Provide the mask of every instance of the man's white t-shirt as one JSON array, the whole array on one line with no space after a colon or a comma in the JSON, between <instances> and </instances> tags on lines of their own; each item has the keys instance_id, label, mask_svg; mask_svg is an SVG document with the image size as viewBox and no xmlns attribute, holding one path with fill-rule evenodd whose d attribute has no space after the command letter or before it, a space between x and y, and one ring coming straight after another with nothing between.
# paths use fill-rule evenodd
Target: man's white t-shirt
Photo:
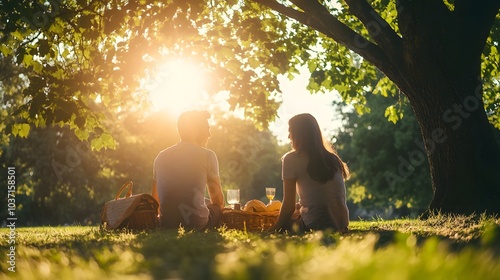
<instances>
[{"instance_id":1,"label":"man's white t-shirt","mask_svg":"<svg viewBox=\"0 0 500 280\"><path fill-rule=\"evenodd\" d=\"M160 152L154 161L153 174L156 183L159 199L161 213L160 214L160 226L167 228L177 228L180 224L184 227L191 228L200 229L204 228L208 221L209 211L205 202L205 194L208 178L215 178L219 176L219 169L217 157L213 151L193 144L188 142L180 142Z\"/></svg>"},{"instance_id":2,"label":"man's white t-shirt","mask_svg":"<svg viewBox=\"0 0 500 280\"><path fill-rule=\"evenodd\" d=\"M348 220L348 210L346 202L346 193L345 186L341 171L339 171L335 174L333 179L328 181L324 184L311 178L307 171L307 167L309 160L307 154L294 151L284 154L282 165L282 176L283 180L290 179L296 180L296 190L300 198L300 202L301 206L300 211L301 216L306 226L311 229L315 229L336 228L340 230L347 226Z\"/></svg>"}]
</instances>

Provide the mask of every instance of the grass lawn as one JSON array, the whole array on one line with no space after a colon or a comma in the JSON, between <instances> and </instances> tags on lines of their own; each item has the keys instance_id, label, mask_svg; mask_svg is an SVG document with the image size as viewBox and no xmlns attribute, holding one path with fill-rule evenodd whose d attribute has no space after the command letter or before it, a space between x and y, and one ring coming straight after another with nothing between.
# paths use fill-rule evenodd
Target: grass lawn
<instances>
[{"instance_id":1,"label":"grass lawn","mask_svg":"<svg viewBox=\"0 0 500 280\"><path fill-rule=\"evenodd\" d=\"M500 219L495 217L453 216L436 215L426 220L412 220L408 219L390 220L354 221L350 223L350 232L344 235L326 232L317 232L300 235L253 233L222 228L217 231L199 232L176 230L133 233L101 231L98 227L84 226L16 228L14 236L9 237L10 229L4 228L0 229L1 238L0 243L0 279L253 279L426 279L500 279ZM13 239L15 243L15 272L10 271L9 259Z\"/></svg>"}]
</instances>

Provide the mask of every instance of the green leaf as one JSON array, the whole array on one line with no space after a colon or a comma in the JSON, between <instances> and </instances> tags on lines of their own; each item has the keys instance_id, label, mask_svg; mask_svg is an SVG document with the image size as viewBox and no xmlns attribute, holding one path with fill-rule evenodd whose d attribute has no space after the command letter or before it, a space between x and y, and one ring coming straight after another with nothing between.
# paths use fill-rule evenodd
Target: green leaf
<instances>
[{"instance_id":1,"label":"green leaf","mask_svg":"<svg viewBox=\"0 0 500 280\"><path fill-rule=\"evenodd\" d=\"M108 148L115 149L116 147L116 142L112 136L111 135L111 134L104 132L106 133L103 133L98 137L91 140L91 145L92 149L94 149L98 151L102 149L103 148Z\"/></svg>"},{"instance_id":2,"label":"green leaf","mask_svg":"<svg viewBox=\"0 0 500 280\"><path fill-rule=\"evenodd\" d=\"M308 67L310 73L311 71L311 73L317 69L318 65L316 60L309 60L308 63Z\"/></svg>"},{"instance_id":3,"label":"green leaf","mask_svg":"<svg viewBox=\"0 0 500 280\"><path fill-rule=\"evenodd\" d=\"M388 120L396 124L399 119L399 116L397 110L394 105L390 105L392 106L387 107L385 111L384 116L388 118Z\"/></svg>"},{"instance_id":4,"label":"green leaf","mask_svg":"<svg viewBox=\"0 0 500 280\"><path fill-rule=\"evenodd\" d=\"M494 61L498 61L499 55L498 51L496 46L492 45L490 49L490 54L489 54L493 59Z\"/></svg>"},{"instance_id":5,"label":"green leaf","mask_svg":"<svg viewBox=\"0 0 500 280\"><path fill-rule=\"evenodd\" d=\"M92 149L98 151L100 151L103 147L103 142L101 138L95 138L91 140L90 144Z\"/></svg>"},{"instance_id":6,"label":"green leaf","mask_svg":"<svg viewBox=\"0 0 500 280\"><path fill-rule=\"evenodd\" d=\"M217 54L222 58L230 59L230 58L234 57L234 53L232 49L228 47L224 46L221 47L216 49Z\"/></svg>"},{"instance_id":7,"label":"green leaf","mask_svg":"<svg viewBox=\"0 0 500 280\"><path fill-rule=\"evenodd\" d=\"M321 88L322 87L328 90L329 90L333 89L332 84L332 79L330 77L326 77L321 84Z\"/></svg>"},{"instance_id":8,"label":"green leaf","mask_svg":"<svg viewBox=\"0 0 500 280\"><path fill-rule=\"evenodd\" d=\"M32 62L33 70L37 73L42 73L43 69L44 69L42 64L39 62L35 60L33 61Z\"/></svg>"},{"instance_id":9,"label":"green leaf","mask_svg":"<svg viewBox=\"0 0 500 280\"><path fill-rule=\"evenodd\" d=\"M12 53L13 51L14 50L10 48L6 45L2 44L0 46L0 52L4 55L2 56L6 57Z\"/></svg>"},{"instance_id":10,"label":"green leaf","mask_svg":"<svg viewBox=\"0 0 500 280\"><path fill-rule=\"evenodd\" d=\"M59 19L57 17L53 25L52 23L49 28L49 31L54 33L59 34L63 33L64 30L62 21Z\"/></svg>"},{"instance_id":11,"label":"green leaf","mask_svg":"<svg viewBox=\"0 0 500 280\"><path fill-rule=\"evenodd\" d=\"M273 65L268 65L268 69L275 75L281 74L280 73L280 69L277 67Z\"/></svg>"},{"instance_id":12,"label":"green leaf","mask_svg":"<svg viewBox=\"0 0 500 280\"><path fill-rule=\"evenodd\" d=\"M237 59L233 59L229 61L225 64L226 68L232 72L232 73L239 74L242 72L241 67L241 63L236 60Z\"/></svg>"},{"instance_id":13,"label":"green leaf","mask_svg":"<svg viewBox=\"0 0 500 280\"><path fill-rule=\"evenodd\" d=\"M259 60L253 57L249 57L248 60L249 65L254 69L256 69L259 65L260 67L260 63Z\"/></svg>"},{"instance_id":14,"label":"green leaf","mask_svg":"<svg viewBox=\"0 0 500 280\"><path fill-rule=\"evenodd\" d=\"M101 136L104 147L108 148L112 148L112 149L116 148L116 143L114 139L111 135L112 134L107 133L103 133Z\"/></svg>"},{"instance_id":15,"label":"green leaf","mask_svg":"<svg viewBox=\"0 0 500 280\"><path fill-rule=\"evenodd\" d=\"M77 136L79 140L87 140L89 136L89 134L88 130L84 129L80 129L76 128L74 132L76 136Z\"/></svg>"},{"instance_id":16,"label":"green leaf","mask_svg":"<svg viewBox=\"0 0 500 280\"><path fill-rule=\"evenodd\" d=\"M15 31L10 34L10 35L17 39L22 40L24 39L24 35L18 30Z\"/></svg>"},{"instance_id":17,"label":"green leaf","mask_svg":"<svg viewBox=\"0 0 500 280\"><path fill-rule=\"evenodd\" d=\"M13 124L12 129L12 133L14 136L18 136L26 139L29 134L30 130L30 125L26 123L21 123L23 124Z\"/></svg>"}]
</instances>

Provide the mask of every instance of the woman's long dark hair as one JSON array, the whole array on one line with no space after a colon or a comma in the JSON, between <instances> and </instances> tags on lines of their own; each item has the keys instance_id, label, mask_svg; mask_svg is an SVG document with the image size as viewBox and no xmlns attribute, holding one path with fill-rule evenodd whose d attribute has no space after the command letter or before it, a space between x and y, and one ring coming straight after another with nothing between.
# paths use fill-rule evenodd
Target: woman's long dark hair
<instances>
[{"instance_id":1,"label":"woman's long dark hair","mask_svg":"<svg viewBox=\"0 0 500 280\"><path fill-rule=\"evenodd\" d=\"M349 171L347 166L341 159L331 145L327 143L323 139L321 131L315 118L310 114L300 114L293 117L289 120L289 130L293 148L299 152L305 152L309 158L307 169L308 174L315 180L322 183L325 183L333 178L336 172L341 172L344 179L349 178Z\"/></svg>"}]
</instances>

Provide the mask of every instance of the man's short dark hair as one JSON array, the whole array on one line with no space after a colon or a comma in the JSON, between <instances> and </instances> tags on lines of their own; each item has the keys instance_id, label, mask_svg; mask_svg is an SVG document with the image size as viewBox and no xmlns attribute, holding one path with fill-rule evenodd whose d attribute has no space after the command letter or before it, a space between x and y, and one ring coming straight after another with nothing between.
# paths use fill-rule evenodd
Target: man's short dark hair
<instances>
[{"instance_id":1,"label":"man's short dark hair","mask_svg":"<svg viewBox=\"0 0 500 280\"><path fill-rule=\"evenodd\" d=\"M195 136L206 127L207 121L211 116L208 111L194 110L191 111L187 111L181 114L178 119L177 123L177 127L179 135L181 140L193 137L197 137Z\"/></svg>"}]
</instances>

